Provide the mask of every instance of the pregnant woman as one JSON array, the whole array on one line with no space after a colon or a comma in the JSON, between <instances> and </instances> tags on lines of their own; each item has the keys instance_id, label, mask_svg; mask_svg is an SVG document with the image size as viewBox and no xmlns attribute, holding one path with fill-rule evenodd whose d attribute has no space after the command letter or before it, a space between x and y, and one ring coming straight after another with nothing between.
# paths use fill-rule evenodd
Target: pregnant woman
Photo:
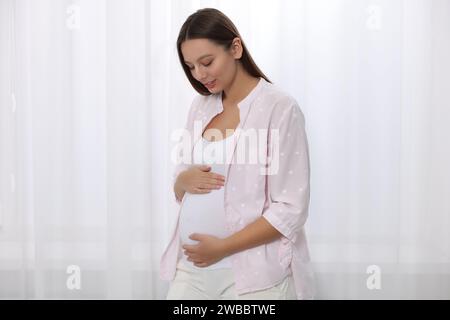
<instances>
[{"instance_id":1,"label":"pregnant woman","mask_svg":"<svg viewBox=\"0 0 450 320\"><path fill-rule=\"evenodd\" d=\"M178 55L185 74L193 87L199 94L194 100L189 111L186 127L191 145L187 148L189 161L177 165L174 177L174 196L180 206L176 226L161 260L161 278L171 281L166 299L309 299L313 297L313 279L304 227L308 215L310 167L304 116L295 99L271 83L255 64L234 24L222 12L207 7L192 14L183 24L177 42Z\"/></svg>"}]
</instances>

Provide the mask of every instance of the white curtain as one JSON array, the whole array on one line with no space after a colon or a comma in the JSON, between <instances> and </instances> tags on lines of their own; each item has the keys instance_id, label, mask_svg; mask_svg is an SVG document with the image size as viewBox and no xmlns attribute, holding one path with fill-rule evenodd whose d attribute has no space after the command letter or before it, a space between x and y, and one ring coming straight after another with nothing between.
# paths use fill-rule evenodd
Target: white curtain
<instances>
[{"instance_id":1,"label":"white curtain","mask_svg":"<svg viewBox=\"0 0 450 320\"><path fill-rule=\"evenodd\" d=\"M173 226L177 206L173 203L170 183L173 168L171 132L182 126L195 93L179 66L175 44L180 27L188 15L203 7L217 7L233 20L258 65L272 81L296 98L305 114L311 156L311 204L307 232L319 299L450 299L450 125L450 0L294 0L290 1L80 0L0 0L0 299L164 299L168 284L159 279L159 260Z\"/></svg>"}]
</instances>

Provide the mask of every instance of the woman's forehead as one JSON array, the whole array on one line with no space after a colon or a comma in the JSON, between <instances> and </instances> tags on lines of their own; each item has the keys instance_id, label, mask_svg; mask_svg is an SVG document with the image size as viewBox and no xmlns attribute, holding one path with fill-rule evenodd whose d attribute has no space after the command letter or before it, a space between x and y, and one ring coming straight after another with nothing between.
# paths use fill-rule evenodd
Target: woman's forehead
<instances>
[{"instance_id":1,"label":"woman's forehead","mask_svg":"<svg viewBox=\"0 0 450 320\"><path fill-rule=\"evenodd\" d=\"M181 48L186 62L194 62L199 60L203 58L208 55L214 55L219 53L220 47L215 44L209 40L205 39L194 39L192 40L187 40L181 44Z\"/></svg>"}]
</instances>

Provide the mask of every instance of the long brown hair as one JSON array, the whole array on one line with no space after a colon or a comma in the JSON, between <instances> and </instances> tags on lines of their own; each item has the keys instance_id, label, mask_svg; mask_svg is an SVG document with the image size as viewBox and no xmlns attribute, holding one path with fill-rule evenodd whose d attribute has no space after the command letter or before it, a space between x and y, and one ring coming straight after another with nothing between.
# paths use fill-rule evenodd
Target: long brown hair
<instances>
[{"instance_id":1,"label":"long brown hair","mask_svg":"<svg viewBox=\"0 0 450 320\"><path fill-rule=\"evenodd\" d=\"M205 8L197 11L189 16L182 26L177 41L177 49L180 62L184 71L190 82L196 91L203 95L211 95L211 92L200 82L193 77L189 68L184 62L181 46L184 41L196 39L207 39L222 47L227 51L231 46L234 38L239 37L243 48L243 52L240 60L244 69L251 75L255 77L262 77L268 82L272 83L263 73L258 67L252 58L245 45L243 40L234 24L227 16L217 9L211 8Z\"/></svg>"}]
</instances>

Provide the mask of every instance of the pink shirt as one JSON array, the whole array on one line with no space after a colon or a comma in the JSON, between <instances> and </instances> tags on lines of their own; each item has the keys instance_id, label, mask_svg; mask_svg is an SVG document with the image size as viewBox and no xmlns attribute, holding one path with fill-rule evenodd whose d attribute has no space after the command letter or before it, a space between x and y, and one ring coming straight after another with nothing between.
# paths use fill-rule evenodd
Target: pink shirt
<instances>
[{"instance_id":1,"label":"pink shirt","mask_svg":"<svg viewBox=\"0 0 450 320\"><path fill-rule=\"evenodd\" d=\"M239 252L231 256L236 291L241 294L272 287L281 281L289 274L293 275L298 299L312 299L314 294L314 284L304 227L308 214L310 194L310 174L309 153L304 116L295 99L261 77L258 85L239 104L240 120L234 141L233 163L228 166L228 173L224 189L224 202L228 231L235 233L262 216L282 234L281 238L269 243ZM192 148L212 118L223 111L222 93L206 96L198 95L194 100L189 111L186 127L191 141L187 157L192 159ZM169 243L161 258L160 273L163 280L173 280L180 251L180 237L178 225L180 211L178 211L177 221ZM253 131L258 137L258 160L239 161L237 154L241 147L249 144ZM175 169L174 181L180 172L187 169L192 163L180 162ZM175 199L182 207L185 196L181 201Z\"/></svg>"}]
</instances>

